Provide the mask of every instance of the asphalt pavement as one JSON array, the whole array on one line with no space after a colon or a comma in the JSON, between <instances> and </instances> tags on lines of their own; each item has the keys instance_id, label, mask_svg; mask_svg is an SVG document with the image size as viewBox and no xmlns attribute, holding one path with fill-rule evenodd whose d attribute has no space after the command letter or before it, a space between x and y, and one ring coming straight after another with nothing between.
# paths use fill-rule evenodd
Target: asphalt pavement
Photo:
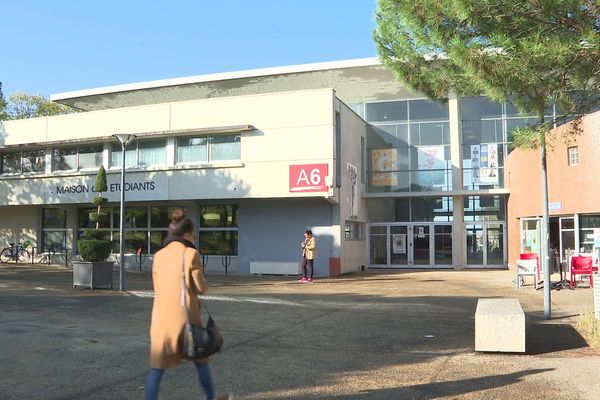
<instances>
[{"instance_id":1,"label":"asphalt pavement","mask_svg":"<svg viewBox=\"0 0 600 400\"><path fill-rule=\"evenodd\" d=\"M543 319L543 292L528 285L517 291L512 282L512 271L407 271L374 270L301 284L293 277L208 275L210 291L203 297L225 338L224 350L212 359L213 376L219 392L232 391L238 399L471 399L600 399L599 353L590 348L574 327L579 314L593 309L593 291L588 288L552 290L552 320ZM153 296L150 273L127 272L124 291L72 288L72 271L58 267L0 264L0 399L142 399L148 364L148 330ZM527 354L481 353L474 352L474 313L479 298L518 298L527 316ZM161 399L204 399L192 365L185 364L166 372L161 387Z\"/></svg>"}]
</instances>

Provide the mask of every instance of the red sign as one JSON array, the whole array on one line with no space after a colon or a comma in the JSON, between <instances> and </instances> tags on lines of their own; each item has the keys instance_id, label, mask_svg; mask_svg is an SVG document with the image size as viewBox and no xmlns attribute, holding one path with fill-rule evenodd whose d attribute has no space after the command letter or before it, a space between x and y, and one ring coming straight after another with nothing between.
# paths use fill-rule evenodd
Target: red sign
<instances>
[{"instance_id":1,"label":"red sign","mask_svg":"<svg viewBox=\"0 0 600 400\"><path fill-rule=\"evenodd\" d=\"M303 165L290 165L289 170L289 187L290 192L317 192L328 191L328 188L325 182L325 179L328 174L328 164L307 164Z\"/></svg>"}]
</instances>

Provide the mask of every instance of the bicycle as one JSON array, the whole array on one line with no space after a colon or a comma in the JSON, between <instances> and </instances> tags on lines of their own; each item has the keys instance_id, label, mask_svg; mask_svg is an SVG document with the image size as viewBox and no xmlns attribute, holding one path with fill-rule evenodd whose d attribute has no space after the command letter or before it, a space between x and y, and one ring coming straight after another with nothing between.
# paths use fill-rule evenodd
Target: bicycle
<instances>
[{"instance_id":1,"label":"bicycle","mask_svg":"<svg viewBox=\"0 0 600 400\"><path fill-rule=\"evenodd\" d=\"M26 262L30 260L30 254L26 247L28 247L28 243L27 242L23 243L9 243L10 247L5 247L0 253L0 261L3 263L7 263L10 261L15 261L15 263L22 263Z\"/></svg>"}]
</instances>

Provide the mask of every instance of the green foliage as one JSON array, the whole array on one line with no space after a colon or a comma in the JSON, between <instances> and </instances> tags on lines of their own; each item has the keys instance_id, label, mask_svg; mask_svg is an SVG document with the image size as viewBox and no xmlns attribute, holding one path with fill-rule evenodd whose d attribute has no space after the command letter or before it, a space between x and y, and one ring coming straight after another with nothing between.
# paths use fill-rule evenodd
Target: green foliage
<instances>
[{"instance_id":1,"label":"green foliage","mask_svg":"<svg viewBox=\"0 0 600 400\"><path fill-rule=\"evenodd\" d=\"M111 253L111 242L107 240L91 239L80 239L77 243L79 254L82 260L90 262L105 261Z\"/></svg>"},{"instance_id":2,"label":"green foliage","mask_svg":"<svg viewBox=\"0 0 600 400\"><path fill-rule=\"evenodd\" d=\"M63 114L77 112L74 108L54 102L48 99L41 94L33 95L22 92L18 92L10 95L3 108L0 100L0 119L7 120L20 119Z\"/></svg>"},{"instance_id":3,"label":"green foliage","mask_svg":"<svg viewBox=\"0 0 600 400\"><path fill-rule=\"evenodd\" d=\"M104 212L99 212L93 211L95 212L90 212L88 215L90 221L100 223L106 221L106 220L108 217L108 213Z\"/></svg>"},{"instance_id":4,"label":"green foliage","mask_svg":"<svg viewBox=\"0 0 600 400\"><path fill-rule=\"evenodd\" d=\"M97 196L92 199L92 204L97 207L100 206L104 205L108 203L108 199L106 197L98 196Z\"/></svg>"},{"instance_id":5,"label":"green foliage","mask_svg":"<svg viewBox=\"0 0 600 400\"><path fill-rule=\"evenodd\" d=\"M95 191L100 193L105 192L108 190L106 174L105 168L102 164L99 169L96 177L96 181L94 187Z\"/></svg>"},{"instance_id":6,"label":"green foliage","mask_svg":"<svg viewBox=\"0 0 600 400\"><path fill-rule=\"evenodd\" d=\"M103 261L107 259L111 252L112 248L112 244L110 240L106 240L107 235L106 231L100 230L101 223L107 220L108 214L102 210L102 206L108 203L108 199L101 196L95 196L92 201L92 204L97 207L96 211L88 213L90 221L96 222L96 229L86 231L84 237L78 241L77 245L80 256L85 261ZM101 165L97 174L94 188L96 192L100 192L107 191L106 172L103 166Z\"/></svg>"},{"instance_id":7,"label":"green foliage","mask_svg":"<svg viewBox=\"0 0 600 400\"><path fill-rule=\"evenodd\" d=\"M400 79L416 90L436 99L445 99L451 91L461 95L484 94L495 101L511 101L523 114L539 116L544 123L544 111L556 101L563 121L569 116L585 114L593 105L600 103L600 8L595 0L556 0L550 1L496 0L418 0L414 1L380 0L376 14L377 24L374 37L379 55L384 65L392 69Z\"/></svg>"},{"instance_id":8,"label":"green foliage","mask_svg":"<svg viewBox=\"0 0 600 400\"><path fill-rule=\"evenodd\" d=\"M106 260L111 253L112 247L112 241L107 240L110 236L110 232L106 230L94 229L86 229L82 238L78 240L77 245L80 257L84 261L93 262Z\"/></svg>"},{"instance_id":9,"label":"green foliage","mask_svg":"<svg viewBox=\"0 0 600 400\"><path fill-rule=\"evenodd\" d=\"M8 118L8 114L6 112L7 103L4 97L2 90L2 82L0 82L0 121L9 119Z\"/></svg>"}]
</instances>

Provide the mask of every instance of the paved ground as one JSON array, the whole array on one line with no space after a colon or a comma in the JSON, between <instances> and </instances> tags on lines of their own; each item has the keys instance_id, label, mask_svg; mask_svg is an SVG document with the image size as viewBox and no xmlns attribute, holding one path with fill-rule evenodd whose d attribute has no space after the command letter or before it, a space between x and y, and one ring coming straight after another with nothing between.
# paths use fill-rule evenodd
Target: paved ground
<instances>
[{"instance_id":1,"label":"paved ground","mask_svg":"<svg viewBox=\"0 0 600 400\"><path fill-rule=\"evenodd\" d=\"M530 285L517 292L512 285L511 271L371 271L337 278L321 279L312 284L300 284L290 277L233 276L209 275L211 290L205 298L226 339L225 351L213 358L213 375L218 388L232 390L239 399L599 399L600 389L598 374L600 355L590 349L572 325L580 312L593 309L592 289L553 291L553 320L543 320L543 293ZM128 293L106 290L72 289L71 271L58 268L1 265L0 276L0 399L141 399L148 365L148 322L152 303L149 273L127 273L126 281ZM527 355L474 353L474 313L478 297L518 297L528 317ZM161 390L161 399L202 398L191 365L184 365L166 373Z\"/></svg>"}]
</instances>

